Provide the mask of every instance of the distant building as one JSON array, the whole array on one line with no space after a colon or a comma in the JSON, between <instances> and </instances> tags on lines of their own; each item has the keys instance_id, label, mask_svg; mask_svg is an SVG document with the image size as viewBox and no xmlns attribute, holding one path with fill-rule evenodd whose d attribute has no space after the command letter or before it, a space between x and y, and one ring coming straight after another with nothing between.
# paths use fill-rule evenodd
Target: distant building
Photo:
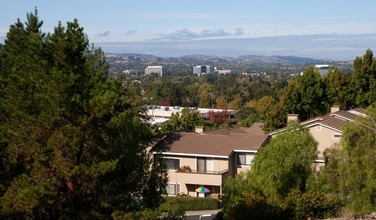
<instances>
[{"instance_id":1,"label":"distant building","mask_svg":"<svg viewBox=\"0 0 376 220\"><path fill-rule=\"evenodd\" d=\"M229 69L225 70L214 70L214 75L219 75L224 74L222 75L231 74L231 70Z\"/></svg>"},{"instance_id":2,"label":"distant building","mask_svg":"<svg viewBox=\"0 0 376 220\"><path fill-rule=\"evenodd\" d=\"M164 75L163 74L162 70L162 66L148 66L145 70L145 75L149 75L153 73L155 73L159 75L160 76Z\"/></svg>"},{"instance_id":3,"label":"distant building","mask_svg":"<svg viewBox=\"0 0 376 220\"><path fill-rule=\"evenodd\" d=\"M214 67L213 67L206 65L203 65L199 66L193 67L193 74L195 74L199 76L209 73L213 73L214 71Z\"/></svg>"},{"instance_id":4,"label":"distant building","mask_svg":"<svg viewBox=\"0 0 376 220\"><path fill-rule=\"evenodd\" d=\"M147 116L149 117L149 121L147 121L151 124L157 124L157 125L169 120L170 119L172 114L182 113L183 107L177 106L146 106L147 110ZM225 109L218 109L202 108L188 107L188 109L193 110L197 110L200 114L202 118L206 120L210 120L211 117L220 117L222 112L223 113L227 113L224 115L229 118L228 119L230 123L234 122L235 115L238 111L237 110Z\"/></svg>"},{"instance_id":5,"label":"distant building","mask_svg":"<svg viewBox=\"0 0 376 220\"><path fill-rule=\"evenodd\" d=\"M316 66L315 64L315 69L316 67L319 71L321 75L326 75L328 72L329 67L330 69L330 65L324 64L317 64Z\"/></svg>"}]
</instances>

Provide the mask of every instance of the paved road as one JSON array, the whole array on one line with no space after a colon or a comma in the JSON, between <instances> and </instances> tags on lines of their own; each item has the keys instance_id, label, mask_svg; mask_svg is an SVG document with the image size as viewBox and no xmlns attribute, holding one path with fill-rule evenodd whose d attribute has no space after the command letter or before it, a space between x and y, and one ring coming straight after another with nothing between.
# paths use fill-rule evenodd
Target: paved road
<instances>
[{"instance_id":1,"label":"paved road","mask_svg":"<svg viewBox=\"0 0 376 220\"><path fill-rule=\"evenodd\" d=\"M220 210L204 210L200 211L187 211L183 219L186 220L212 220Z\"/></svg>"}]
</instances>

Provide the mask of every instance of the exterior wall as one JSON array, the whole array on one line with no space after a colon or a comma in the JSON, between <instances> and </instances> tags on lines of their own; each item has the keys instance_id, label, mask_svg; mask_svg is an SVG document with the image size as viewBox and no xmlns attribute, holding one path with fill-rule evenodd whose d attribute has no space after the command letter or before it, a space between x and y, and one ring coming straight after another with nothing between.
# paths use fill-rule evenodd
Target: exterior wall
<instances>
[{"instance_id":1,"label":"exterior wall","mask_svg":"<svg viewBox=\"0 0 376 220\"><path fill-rule=\"evenodd\" d=\"M334 143L339 143L340 139L341 138L335 138L334 135L337 134L335 135L342 134L339 132L320 125L315 125L317 126L310 127L309 130L312 135L314 138L318 143L318 149L317 147L318 153L318 157L321 158L323 157L323 152L328 148L332 147Z\"/></svg>"},{"instance_id":2,"label":"exterior wall","mask_svg":"<svg viewBox=\"0 0 376 220\"><path fill-rule=\"evenodd\" d=\"M236 165L236 174L239 174L240 172L244 172L250 169L251 166L245 165Z\"/></svg>"},{"instance_id":3,"label":"exterior wall","mask_svg":"<svg viewBox=\"0 0 376 220\"><path fill-rule=\"evenodd\" d=\"M164 75L163 74L162 70L162 66L148 66L145 70L145 75L149 75L153 73L157 73L160 76Z\"/></svg>"},{"instance_id":4,"label":"exterior wall","mask_svg":"<svg viewBox=\"0 0 376 220\"><path fill-rule=\"evenodd\" d=\"M164 155L163 158L171 158L180 160L180 167L185 166L189 166L192 171L190 172L184 172L176 170L168 170L168 183L172 184L176 184L180 185L180 192L189 195L193 196L197 196L195 191L189 188L202 185L211 187L213 186L220 187L217 189L221 189L224 180L223 176L227 175L229 166L228 165L228 159L222 158L213 158L213 172L203 173L197 173L197 157L185 156L178 156L172 155L170 156Z\"/></svg>"}]
</instances>

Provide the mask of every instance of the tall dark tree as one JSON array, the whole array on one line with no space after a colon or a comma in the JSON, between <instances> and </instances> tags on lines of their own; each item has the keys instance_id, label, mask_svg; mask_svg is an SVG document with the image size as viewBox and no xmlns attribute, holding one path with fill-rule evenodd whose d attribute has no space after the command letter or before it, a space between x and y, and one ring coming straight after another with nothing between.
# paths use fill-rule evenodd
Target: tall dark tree
<instances>
[{"instance_id":1,"label":"tall dark tree","mask_svg":"<svg viewBox=\"0 0 376 220\"><path fill-rule=\"evenodd\" d=\"M142 208L153 208L161 202L160 192L165 183L165 174L158 168L153 165L146 152L151 135L148 128L142 121L142 110L139 99L118 81L107 80L108 67L104 54L100 49L91 46L82 28L75 19L64 27L59 23L52 34L45 36L41 30L42 23L36 12L27 14L27 21L24 26L20 21L11 26L6 39L0 51L1 80L0 93L0 173L0 218L110 218L113 213L125 212Z\"/></svg>"},{"instance_id":2,"label":"tall dark tree","mask_svg":"<svg viewBox=\"0 0 376 220\"><path fill-rule=\"evenodd\" d=\"M352 74L345 74L341 72L338 68L330 69L324 79L325 85L325 92L328 98L328 103L331 105L339 105L341 109L348 109L355 106L355 101L353 95L355 92L353 87L351 83L352 78Z\"/></svg>"},{"instance_id":3,"label":"tall dark tree","mask_svg":"<svg viewBox=\"0 0 376 220\"><path fill-rule=\"evenodd\" d=\"M355 98L357 106L362 107L366 107L376 101L375 80L376 82L376 61L373 55L373 53L369 48L362 57L357 57L354 61L354 65L353 86L355 90Z\"/></svg>"}]
</instances>

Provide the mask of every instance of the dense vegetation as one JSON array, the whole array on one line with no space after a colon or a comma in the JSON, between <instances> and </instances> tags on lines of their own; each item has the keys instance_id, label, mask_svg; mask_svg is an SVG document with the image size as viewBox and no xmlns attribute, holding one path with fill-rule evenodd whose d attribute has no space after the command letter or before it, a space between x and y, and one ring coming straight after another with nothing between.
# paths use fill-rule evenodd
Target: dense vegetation
<instances>
[{"instance_id":1,"label":"dense vegetation","mask_svg":"<svg viewBox=\"0 0 376 220\"><path fill-rule=\"evenodd\" d=\"M303 120L327 113L332 105L338 105L343 109L358 107L366 107L376 101L376 63L372 51L368 49L362 57L357 57L354 61L354 72L345 72L336 66L332 67L324 77L312 66L307 67L301 76L278 73L259 74L249 75L233 74L216 76L208 74L202 76L186 75L173 75L160 78L156 76L132 77L125 80L126 84L133 88L136 93L143 97L143 103L149 105L163 105L231 109L240 110L237 117L240 126L248 126L256 121L263 121L265 131L271 131L286 126L286 116L290 113L299 114L299 119Z\"/></svg>"},{"instance_id":2,"label":"dense vegetation","mask_svg":"<svg viewBox=\"0 0 376 220\"><path fill-rule=\"evenodd\" d=\"M235 220L239 216L244 215L259 219L267 216L274 219L290 219L321 218L344 215L343 213L359 214L364 215L375 211L376 172L375 167L376 150L374 144L376 140L376 106L370 106L367 111L368 118L361 119L354 123L349 123L345 125L340 144L326 151L326 164L323 168L319 169L312 164L316 149L316 143L307 130L297 125L291 124L286 131L273 138L268 146L260 150L258 155L252 163L251 170L225 182L224 217Z\"/></svg>"},{"instance_id":3,"label":"dense vegetation","mask_svg":"<svg viewBox=\"0 0 376 220\"><path fill-rule=\"evenodd\" d=\"M327 113L331 105L338 105L343 109L355 107L368 107L368 118L345 126L340 146L325 152L327 163L321 171L313 168L311 162L315 155L316 143L305 129L293 124L283 133L271 141L269 146L261 150L253 162L251 170L228 181L225 187L224 216L230 218L271 218L300 219L308 217L321 218L338 214L343 210L358 214L376 211L376 171L374 166L376 155L374 144L376 140L376 61L371 50L367 50L363 56L354 59L354 73L344 72L334 66L323 78L315 68L309 66L300 77L278 73L255 75L242 75L236 74L215 76L211 74L198 77L189 74L173 75L162 77L152 76L129 78L109 79L109 66L102 51L91 44L76 19L64 26L60 22L52 33L47 34L41 31L42 24L36 12L27 14L26 24L19 20L11 26L4 42L0 48L0 218L44 218L48 219L67 218L131 218L154 218L164 213L181 214L184 210L197 208L183 208L176 202L164 201L161 195L167 181L165 172L152 162L146 150L154 133L158 135L180 130L192 130L195 125L209 125L194 111L185 110L157 128L150 127L144 123L144 104L151 105L155 104L238 109L239 126L248 126L257 121L265 121L264 129L268 131L285 126L287 113L298 113L301 120ZM197 205L203 200L191 202L186 200L187 206ZM214 200L204 203L214 208Z\"/></svg>"},{"instance_id":4,"label":"dense vegetation","mask_svg":"<svg viewBox=\"0 0 376 220\"><path fill-rule=\"evenodd\" d=\"M143 112L140 99L129 90L123 87L122 82L115 80L108 80L108 66L102 51L90 45L85 33L76 20L67 23L65 27L60 23L55 28L53 33L46 34L41 31L42 24L36 12L27 14L27 20L24 25L20 20L11 26L4 43L0 49L0 218L31 219L105 219L131 211L157 207L162 201L161 192L166 181L164 172L154 165L145 151L152 136L146 124L142 123Z\"/></svg>"}]
</instances>

